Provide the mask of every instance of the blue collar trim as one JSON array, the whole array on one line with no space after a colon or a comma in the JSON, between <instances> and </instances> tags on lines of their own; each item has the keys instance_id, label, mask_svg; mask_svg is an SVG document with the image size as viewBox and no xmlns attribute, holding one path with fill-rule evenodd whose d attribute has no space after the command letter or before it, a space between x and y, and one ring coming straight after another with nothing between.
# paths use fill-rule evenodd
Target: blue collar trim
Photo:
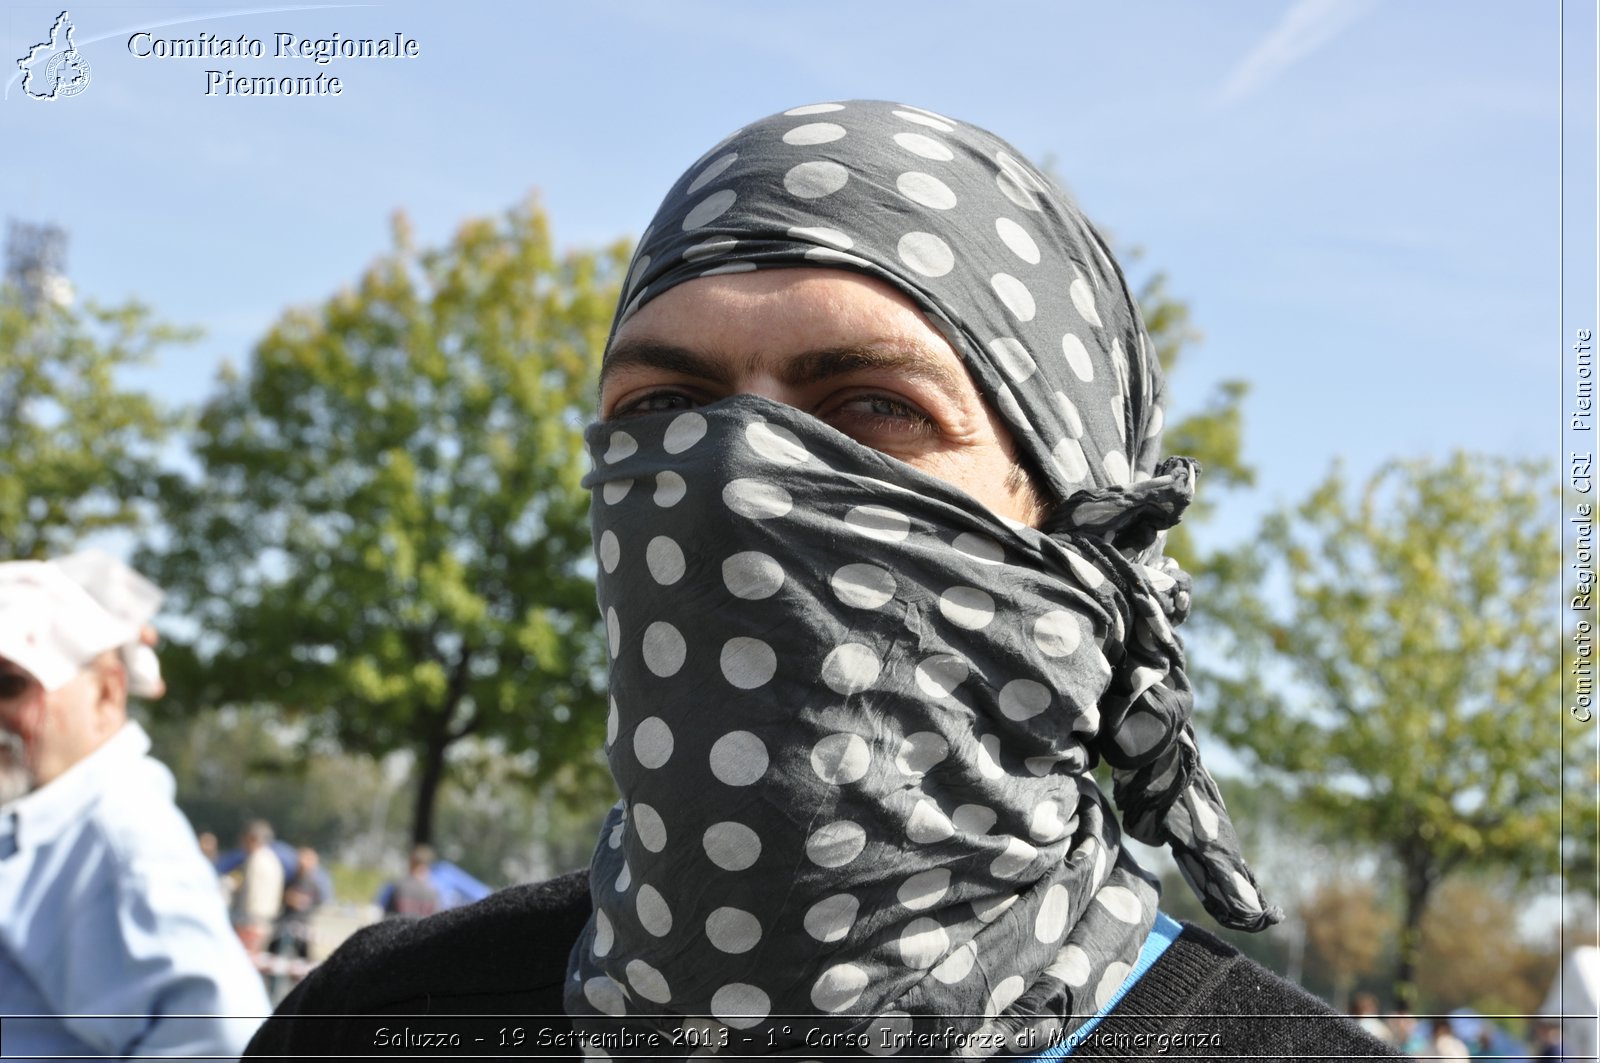
<instances>
[{"instance_id":1,"label":"blue collar trim","mask_svg":"<svg viewBox=\"0 0 1600 1063\"><path fill-rule=\"evenodd\" d=\"M1056 1060L1070 1056L1074 1050L1107 1015L1111 1013L1134 985L1155 963L1182 931L1182 925L1158 910L1155 922L1132 969L1116 992L1098 1012L1061 1042L1030 1058L1036 1060Z\"/></svg>"}]
</instances>

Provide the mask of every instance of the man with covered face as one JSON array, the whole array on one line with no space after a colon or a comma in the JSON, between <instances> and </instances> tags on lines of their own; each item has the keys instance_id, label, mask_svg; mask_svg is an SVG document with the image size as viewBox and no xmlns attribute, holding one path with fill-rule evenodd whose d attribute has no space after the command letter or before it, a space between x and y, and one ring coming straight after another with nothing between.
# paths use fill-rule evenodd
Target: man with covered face
<instances>
[{"instance_id":1,"label":"man with covered face","mask_svg":"<svg viewBox=\"0 0 1600 1063\"><path fill-rule=\"evenodd\" d=\"M151 741L127 712L129 690L152 697L162 689L154 657L140 636L160 594L109 555L89 553L51 562L0 563L0 730L6 739L9 800L0 805L0 1034L7 1054L20 1057L233 1056L243 1047L269 1007L262 984L228 925L212 868L201 854L192 829L173 803L173 776L148 754Z\"/></svg>"},{"instance_id":2,"label":"man with covered face","mask_svg":"<svg viewBox=\"0 0 1600 1063\"><path fill-rule=\"evenodd\" d=\"M1128 1052L1128 1036L1164 1037L1162 1052L1257 1056L1390 1055L1390 1050L1202 931L1159 914L1155 881L1122 846L1122 831L1171 850L1185 878L1222 925L1258 931L1282 918L1262 897L1194 740L1183 651L1173 629L1189 611L1189 579L1161 550L1195 490L1194 463L1160 456L1164 382L1127 285L1093 227L1012 147L981 129L924 109L870 100L799 107L748 125L703 155L671 188L637 249L601 369L600 421L588 431L599 598L611 661L607 756L620 792L586 871L398 932L369 932L287 1003L289 1012L399 1010L442 989L428 967L475 941L514 940L530 951L457 997L461 1006L514 999L522 1011L563 1012L588 1055L786 1054L1031 1055L1066 1042L1081 1055ZM282 1050L293 1042L289 1023L269 1023L254 1047ZM396 974L377 993L346 988L377 965ZM1113 768L1117 811L1089 773L1103 759Z\"/></svg>"}]
</instances>

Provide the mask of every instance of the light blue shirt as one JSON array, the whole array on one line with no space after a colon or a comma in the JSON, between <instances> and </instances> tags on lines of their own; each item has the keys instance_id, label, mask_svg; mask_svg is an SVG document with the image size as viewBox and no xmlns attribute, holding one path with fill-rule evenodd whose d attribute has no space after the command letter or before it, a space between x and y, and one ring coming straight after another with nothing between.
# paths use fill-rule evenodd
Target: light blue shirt
<instances>
[{"instance_id":1,"label":"light blue shirt","mask_svg":"<svg viewBox=\"0 0 1600 1063\"><path fill-rule=\"evenodd\" d=\"M215 873L201 854L190 825L173 803L174 779L165 767L147 755L151 742L139 724L130 721L101 747L43 787L0 808L0 1016L36 1016L3 1019L6 1057L164 1055L237 1057L270 1009L262 983L227 920Z\"/></svg>"}]
</instances>

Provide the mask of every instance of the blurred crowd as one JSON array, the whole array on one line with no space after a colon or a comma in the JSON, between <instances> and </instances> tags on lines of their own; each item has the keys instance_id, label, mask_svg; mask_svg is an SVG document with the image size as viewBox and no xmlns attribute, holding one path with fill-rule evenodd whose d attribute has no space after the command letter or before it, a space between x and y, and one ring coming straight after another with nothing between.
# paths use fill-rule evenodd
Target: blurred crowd
<instances>
[{"instance_id":1,"label":"blurred crowd","mask_svg":"<svg viewBox=\"0 0 1600 1063\"><path fill-rule=\"evenodd\" d=\"M334 881L315 847L291 845L277 838L271 823L257 818L246 825L233 849L222 851L215 833L203 830L196 836L199 848L218 875L218 886L234 932L263 973L303 975L311 964L273 964L268 957L312 962L333 949L350 929L379 915L391 919L416 919L487 896L490 888L438 856L429 845L416 845L408 852L406 873L386 882L369 904L351 906L374 915L359 915L330 936L328 921L317 917L336 901Z\"/></svg>"},{"instance_id":2,"label":"blurred crowd","mask_svg":"<svg viewBox=\"0 0 1600 1063\"><path fill-rule=\"evenodd\" d=\"M1352 997L1350 1014L1364 1030L1413 1057L1442 1061L1464 1061L1481 1057L1505 1061L1564 1058L1560 1024L1543 1018L1532 1021L1531 1044L1525 1044L1477 1013L1465 1008L1456 1009L1447 1015L1419 1016L1398 1006L1386 1014L1381 1014L1378 999L1370 993L1361 992Z\"/></svg>"},{"instance_id":3,"label":"blurred crowd","mask_svg":"<svg viewBox=\"0 0 1600 1063\"><path fill-rule=\"evenodd\" d=\"M254 820L242 832L237 849L220 854L215 834L203 831L198 837L200 848L216 870L232 926L249 953L267 952L306 959L309 955L313 915L323 906L334 900L334 885L316 850L305 846L297 848L276 842L271 825L264 820Z\"/></svg>"}]
</instances>

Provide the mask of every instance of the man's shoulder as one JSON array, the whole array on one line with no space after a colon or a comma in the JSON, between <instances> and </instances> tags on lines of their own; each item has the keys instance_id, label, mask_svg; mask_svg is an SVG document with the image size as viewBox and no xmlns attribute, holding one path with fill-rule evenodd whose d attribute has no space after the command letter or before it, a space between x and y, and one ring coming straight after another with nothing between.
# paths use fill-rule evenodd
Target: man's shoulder
<instances>
[{"instance_id":1,"label":"man's shoulder","mask_svg":"<svg viewBox=\"0 0 1600 1063\"><path fill-rule=\"evenodd\" d=\"M113 854L124 874L141 874L151 870L162 879L171 878L181 867L185 877L200 877L211 883L215 876L202 856L192 826L174 800L173 775L162 763L146 756L129 763L96 796L84 817L83 828Z\"/></svg>"},{"instance_id":2,"label":"man's shoulder","mask_svg":"<svg viewBox=\"0 0 1600 1063\"><path fill-rule=\"evenodd\" d=\"M76 868L85 887L100 890L100 884L90 885L89 869L121 879L135 879L146 870L157 869L162 879L169 879L181 868L188 873L203 862L193 831L173 800L172 776L162 764L149 758L136 756L104 761L104 771L57 781L12 805L19 817L18 836L24 849L38 853L70 854L28 861L27 867L59 866L64 859ZM68 784L58 791L51 788L64 782Z\"/></svg>"},{"instance_id":3,"label":"man's shoulder","mask_svg":"<svg viewBox=\"0 0 1600 1063\"><path fill-rule=\"evenodd\" d=\"M1148 1053L1176 1059L1227 1056L1284 1060L1395 1057L1401 1053L1363 1030L1315 996L1245 956L1210 933L1189 923L1182 932L1075 1055L1087 1057Z\"/></svg>"},{"instance_id":4,"label":"man's shoulder","mask_svg":"<svg viewBox=\"0 0 1600 1063\"><path fill-rule=\"evenodd\" d=\"M371 1023L331 1023L311 1016L559 1014L569 952L590 915L587 871L578 871L540 883L507 888L473 904L422 919L384 921L358 931L291 993L253 1041L247 1055L304 1054L310 1048L369 1038Z\"/></svg>"}]
</instances>

